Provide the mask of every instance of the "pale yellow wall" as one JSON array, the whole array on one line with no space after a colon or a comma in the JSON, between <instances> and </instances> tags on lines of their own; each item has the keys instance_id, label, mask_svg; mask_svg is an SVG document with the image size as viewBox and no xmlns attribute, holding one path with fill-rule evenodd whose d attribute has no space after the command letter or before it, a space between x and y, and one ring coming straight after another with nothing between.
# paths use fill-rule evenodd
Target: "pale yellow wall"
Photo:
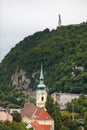
<instances>
[{"instance_id":1,"label":"pale yellow wall","mask_svg":"<svg viewBox=\"0 0 87 130\"><path fill-rule=\"evenodd\" d=\"M28 124L35 121L42 125L51 125L52 126L52 130L54 130L54 120L53 119L47 120L41 120L31 119L25 116L22 117L22 122L24 122Z\"/></svg>"},{"instance_id":2,"label":"pale yellow wall","mask_svg":"<svg viewBox=\"0 0 87 130\"><path fill-rule=\"evenodd\" d=\"M50 119L51 120L36 120L39 124L44 125L51 125L52 126L52 130L54 130L54 120Z\"/></svg>"},{"instance_id":3,"label":"pale yellow wall","mask_svg":"<svg viewBox=\"0 0 87 130\"><path fill-rule=\"evenodd\" d=\"M38 107L42 107L45 108L45 104L47 96L47 92L45 91L39 91L39 89L36 93L36 104ZM44 101L40 100L43 98L41 97L44 97Z\"/></svg>"},{"instance_id":4,"label":"pale yellow wall","mask_svg":"<svg viewBox=\"0 0 87 130\"><path fill-rule=\"evenodd\" d=\"M27 117L28 116L23 116L22 118L22 122L24 122L28 124L34 121L36 121L32 119Z\"/></svg>"}]
</instances>

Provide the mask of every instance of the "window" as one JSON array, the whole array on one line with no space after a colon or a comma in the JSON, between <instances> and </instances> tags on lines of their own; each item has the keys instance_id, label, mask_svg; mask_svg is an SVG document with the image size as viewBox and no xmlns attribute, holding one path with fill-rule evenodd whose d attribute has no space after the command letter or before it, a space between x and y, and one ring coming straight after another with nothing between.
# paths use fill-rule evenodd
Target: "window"
<instances>
[{"instance_id":1,"label":"window","mask_svg":"<svg viewBox=\"0 0 87 130\"><path fill-rule=\"evenodd\" d=\"M41 101L44 101L44 97L43 98L42 96Z\"/></svg>"}]
</instances>

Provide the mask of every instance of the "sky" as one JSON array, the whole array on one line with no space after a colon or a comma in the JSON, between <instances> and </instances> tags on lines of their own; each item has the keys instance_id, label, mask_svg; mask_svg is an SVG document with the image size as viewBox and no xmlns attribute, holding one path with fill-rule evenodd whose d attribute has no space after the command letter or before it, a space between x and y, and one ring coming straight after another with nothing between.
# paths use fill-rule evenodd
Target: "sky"
<instances>
[{"instance_id":1,"label":"sky","mask_svg":"<svg viewBox=\"0 0 87 130\"><path fill-rule=\"evenodd\" d=\"M38 31L41 31L47 28L51 29L49 30L56 29L58 25L58 14L60 14L61 15L62 25L76 24L81 23L84 21L86 22L87 20L87 0L0 0L0 62L11 49L12 48L20 41L24 39L24 37L26 37Z\"/></svg>"}]
</instances>

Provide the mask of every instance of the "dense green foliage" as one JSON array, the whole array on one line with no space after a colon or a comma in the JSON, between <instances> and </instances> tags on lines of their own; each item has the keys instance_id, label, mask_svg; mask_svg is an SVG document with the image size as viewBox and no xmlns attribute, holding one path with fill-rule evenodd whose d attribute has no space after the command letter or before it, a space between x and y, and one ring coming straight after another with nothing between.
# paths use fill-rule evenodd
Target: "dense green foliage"
<instances>
[{"instance_id":1,"label":"dense green foliage","mask_svg":"<svg viewBox=\"0 0 87 130\"><path fill-rule=\"evenodd\" d=\"M0 85L0 106L2 106L6 108L6 107L13 108L20 108L20 106L23 107L25 102L25 95L22 93L18 94L20 93L16 90L12 88L9 88L9 86L5 87L4 85Z\"/></svg>"},{"instance_id":2,"label":"dense green foliage","mask_svg":"<svg viewBox=\"0 0 87 130\"><path fill-rule=\"evenodd\" d=\"M26 75L31 81L29 88L30 87L33 89L35 89L37 85L36 79L32 78L32 74L40 69L40 65L42 61L43 62L44 68L45 74L44 72L45 79L45 83L47 86L50 93L54 92L55 91L59 92L78 93L87 93L87 23L76 25L63 26L55 30L49 31L49 29L45 29L44 31L38 32L32 35L25 38L24 39L24 40L19 42L14 48L13 47L9 53L8 53L0 64L0 92L1 90L0 97L0 104L3 104L2 101L10 102L12 104L17 104L18 107L21 104L16 100L18 96L18 92L12 92L12 90L15 91L11 85L10 83L11 81L11 77L15 72L17 69L18 71L21 69L26 71ZM80 66L84 67L84 71L82 72L78 71L80 70L74 72L77 74L74 76L71 74L74 66ZM14 98L15 97L14 99L9 97L11 95L11 91ZM19 102L24 103L24 98L22 98L22 102ZM37 78L38 76L39 75L34 76Z\"/></svg>"},{"instance_id":3,"label":"dense green foliage","mask_svg":"<svg viewBox=\"0 0 87 130\"><path fill-rule=\"evenodd\" d=\"M80 125L81 124L75 121L72 121L69 126L69 129L72 130L81 130Z\"/></svg>"},{"instance_id":4,"label":"dense green foliage","mask_svg":"<svg viewBox=\"0 0 87 130\"><path fill-rule=\"evenodd\" d=\"M62 125L61 115L60 110L60 109L59 105L56 101L55 104L51 96L50 97L48 94L47 99L45 106L47 110L47 112L51 115L54 120L55 124L54 122L54 129L56 130L60 130L60 129Z\"/></svg>"},{"instance_id":5,"label":"dense green foliage","mask_svg":"<svg viewBox=\"0 0 87 130\"><path fill-rule=\"evenodd\" d=\"M79 99L75 99L71 101L73 102L69 103L67 103L67 110L70 112L72 112L72 106L74 110L73 111L80 114L81 117L83 118L85 112L87 112L87 96L81 95Z\"/></svg>"},{"instance_id":6,"label":"dense green foliage","mask_svg":"<svg viewBox=\"0 0 87 130\"><path fill-rule=\"evenodd\" d=\"M85 130L87 129L87 110L84 114L84 126Z\"/></svg>"},{"instance_id":7,"label":"dense green foliage","mask_svg":"<svg viewBox=\"0 0 87 130\"><path fill-rule=\"evenodd\" d=\"M85 129L86 130L87 128L87 96L81 95L79 99L75 99L71 101L73 102L67 104L67 110L70 112L72 112L72 107L73 105L74 107L73 111L74 109L73 113L74 112L79 114L79 118L81 118L81 121L80 121L82 125L83 125ZM75 119L76 119L75 115L74 118ZM84 121L84 125L83 124ZM73 129L72 128L72 130L73 130Z\"/></svg>"},{"instance_id":8,"label":"dense green foliage","mask_svg":"<svg viewBox=\"0 0 87 130\"><path fill-rule=\"evenodd\" d=\"M17 122L21 122L21 114L16 111L15 110L12 114L13 118L13 120Z\"/></svg>"},{"instance_id":9,"label":"dense green foliage","mask_svg":"<svg viewBox=\"0 0 87 130\"><path fill-rule=\"evenodd\" d=\"M0 130L26 130L26 124L24 123L18 122L20 123L15 122L11 122L7 121L3 122L0 121ZM29 129L28 130L34 130L31 128Z\"/></svg>"},{"instance_id":10,"label":"dense green foliage","mask_svg":"<svg viewBox=\"0 0 87 130\"><path fill-rule=\"evenodd\" d=\"M54 102L53 98L49 95L47 95L47 100L45 104L45 106L47 110L48 113L52 116L53 116L54 106Z\"/></svg>"},{"instance_id":11,"label":"dense green foliage","mask_svg":"<svg viewBox=\"0 0 87 130\"><path fill-rule=\"evenodd\" d=\"M83 112L83 116L81 113L75 113L75 111L72 113L72 108L72 104L70 108L70 106L67 106L68 111L61 111L60 113L60 108L58 104L59 103L54 103L51 96L48 95L47 97L46 106L45 104L48 113L51 115L54 120L54 130L79 130L83 129L80 127L84 127L84 130L86 130L87 128L87 107L84 113ZM79 106L81 110L80 104L81 106L83 102L84 105L86 105L87 105L87 103L85 104L85 102L87 99L86 97L82 98L84 97L82 96L78 99L79 105L78 103L78 108ZM74 101L76 100L74 100L69 104L75 103ZM72 114L74 115L74 119L72 115ZM84 108L84 107L83 105L83 110ZM83 101L84 100L84 103Z\"/></svg>"}]
</instances>

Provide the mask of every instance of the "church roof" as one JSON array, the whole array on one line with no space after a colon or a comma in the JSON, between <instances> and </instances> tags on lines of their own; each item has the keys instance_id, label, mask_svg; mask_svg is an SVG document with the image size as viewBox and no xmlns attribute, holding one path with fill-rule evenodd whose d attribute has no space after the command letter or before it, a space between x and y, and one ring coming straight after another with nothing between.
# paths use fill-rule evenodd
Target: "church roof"
<instances>
[{"instance_id":1,"label":"church roof","mask_svg":"<svg viewBox=\"0 0 87 130\"><path fill-rule=\"evenodd\" d=\"M41 69L40 74L39 85L37 86L39 90L40 89L44 89L46 87L44 83L44 81L43 70L42 63L41 65Z\"/></svg>"},{"instance_id":2,"label":"church roof","mask_svg":"<svg viewBox=\"0 0 87 130\"><path fill-rule=\"evenodd\" d=\"M45 120L43 119L48 120L53 118L42 108L38 107L35 105L31 103L27 103L23 109L21 111L21 115L23 116L27 116L29 118L41 120Z\"/></svg>"},{"instance_id":3,"label":"church roof","mask_svg":"<svg viewBox=\"0 0 87 130\"><path fill-rule=\"evenodd\" d=\"M31 124L34 129L37 130L50 130L52 126L50 125L40 125L40 124L36 122L32 122Z\"/></svg>"},{"instance_id":4,"label":"church roof","mask_svg":"<svg viewBox=\"0 0 87 130\"><path fill-rule=\"evenodd\" d=\"M45 120L53 118L43 109L41 110L40 111L37 116L36 118L39 119L44 119L42 120L46 119Z\"/></svg>"}]
</instances>

